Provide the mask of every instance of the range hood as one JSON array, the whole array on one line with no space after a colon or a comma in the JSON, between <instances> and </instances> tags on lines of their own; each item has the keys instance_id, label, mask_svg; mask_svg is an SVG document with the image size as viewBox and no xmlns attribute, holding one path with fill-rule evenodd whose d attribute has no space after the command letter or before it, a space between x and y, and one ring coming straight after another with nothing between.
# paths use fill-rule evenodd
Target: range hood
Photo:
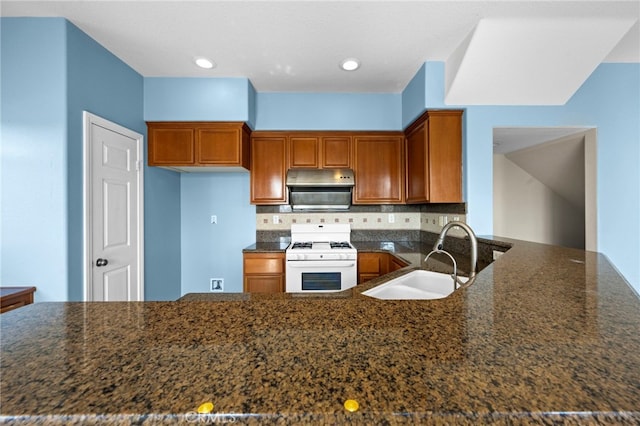
<instances>
[{"instance_id":1,"label":"range hood","mask_svg":"<svg viewBox=\"0 0 640 426\"><path fill-rule=\"evenodd\" d=\"M350 169L288 169L286 183L289 193L289 199L293 210L300 211L312 211L345 210L351 206L352 190L355 183L354 172Z\"/></svg>"}]
</instances>

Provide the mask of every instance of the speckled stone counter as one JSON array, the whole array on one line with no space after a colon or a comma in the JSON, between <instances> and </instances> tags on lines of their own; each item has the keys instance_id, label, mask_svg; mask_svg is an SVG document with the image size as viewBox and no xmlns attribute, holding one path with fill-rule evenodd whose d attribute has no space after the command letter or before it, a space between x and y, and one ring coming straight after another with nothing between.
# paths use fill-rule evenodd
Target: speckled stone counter
<instances>
[{"instance_id":1,"label":"speckled stone counter","mask_svg":"<svg viewBox=\"0 0 640 426\"><path fill-rule=\"evenodd\" d=\"M274 424L553 424L640 424L640 300L601 254L517 241L510 250L479 273L474 284L440 300L387 301L368 298L360 293L389 279L385 276L333 296L265 295L217 295L208 302L194 294L175 302L119 303L38 303L1 315L1 415L4 422L79 424L269 423ZM206 400L214 404L213 415L197 416L195 409ZM346 411L342 405L348 398L359 402L357 412Z\"/></svg>"}]
</instances>

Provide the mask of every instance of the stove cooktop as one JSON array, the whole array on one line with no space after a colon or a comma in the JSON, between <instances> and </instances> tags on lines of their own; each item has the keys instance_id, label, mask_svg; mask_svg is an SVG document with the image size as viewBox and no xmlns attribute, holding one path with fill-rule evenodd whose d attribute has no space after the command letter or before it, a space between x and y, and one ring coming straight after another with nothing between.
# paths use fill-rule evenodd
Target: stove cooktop
<instances>
[{"instance_id":1,"label":"stove cooktop","mask_svg":"<svg viewBox=\"0 0 640 426\"><path fill-rule=\"evenodd\" d=\"M338 241L323 242L319 241L315 242L306 241L304 242L293 242L289 249L292 250L338 250L353 249L350 243L346 241Z\"/></svg>"}]
</instances>

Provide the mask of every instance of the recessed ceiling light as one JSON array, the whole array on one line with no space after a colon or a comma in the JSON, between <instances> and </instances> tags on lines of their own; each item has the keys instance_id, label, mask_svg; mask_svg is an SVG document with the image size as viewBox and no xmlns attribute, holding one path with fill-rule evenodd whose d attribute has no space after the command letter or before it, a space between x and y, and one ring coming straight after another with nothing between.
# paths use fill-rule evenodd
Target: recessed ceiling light
<instances>
[{"instance_id":1,"label":"recessed ceiling light","mask_svg":"<svg viewBox=\"0 0 640 426\"><path fill-rule=\"evenodd\" d=\"M206 58L200 57L195 59L195 63L200 67L205 69L209 69L214 68L215 64L214 62Z\"/></svg>"},{"instance_id":2,"label":"recessed ceiling light","mask_svg":"<svg viewBox=\"0 0 640 426\"><path fill-rule=\"evenodd\" d=\"M359 68L360 64L359 60L358 60L354 58L347 58L340 63L340 68L346 71L354 71Z\"/></svg>"}]
</instances>

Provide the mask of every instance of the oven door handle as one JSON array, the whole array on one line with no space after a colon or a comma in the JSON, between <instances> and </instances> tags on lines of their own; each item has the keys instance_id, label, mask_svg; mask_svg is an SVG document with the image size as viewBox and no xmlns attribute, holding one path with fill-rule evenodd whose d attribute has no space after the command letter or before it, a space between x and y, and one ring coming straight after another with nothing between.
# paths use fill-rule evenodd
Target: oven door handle
<instances>
[{"instance_id":1,"label":"oven door handle","mask_svg":"<svg viewBox=\"0 0 640 426\"><path fill-rule=\"evenodd\" d=\"M317 268L338 268L351 267L355 266L355 262L351 261L352 262L347 263L343 261L287 261L287 267L296 268L310 268L308 267Z\"/></svg>"}]
</instances>

